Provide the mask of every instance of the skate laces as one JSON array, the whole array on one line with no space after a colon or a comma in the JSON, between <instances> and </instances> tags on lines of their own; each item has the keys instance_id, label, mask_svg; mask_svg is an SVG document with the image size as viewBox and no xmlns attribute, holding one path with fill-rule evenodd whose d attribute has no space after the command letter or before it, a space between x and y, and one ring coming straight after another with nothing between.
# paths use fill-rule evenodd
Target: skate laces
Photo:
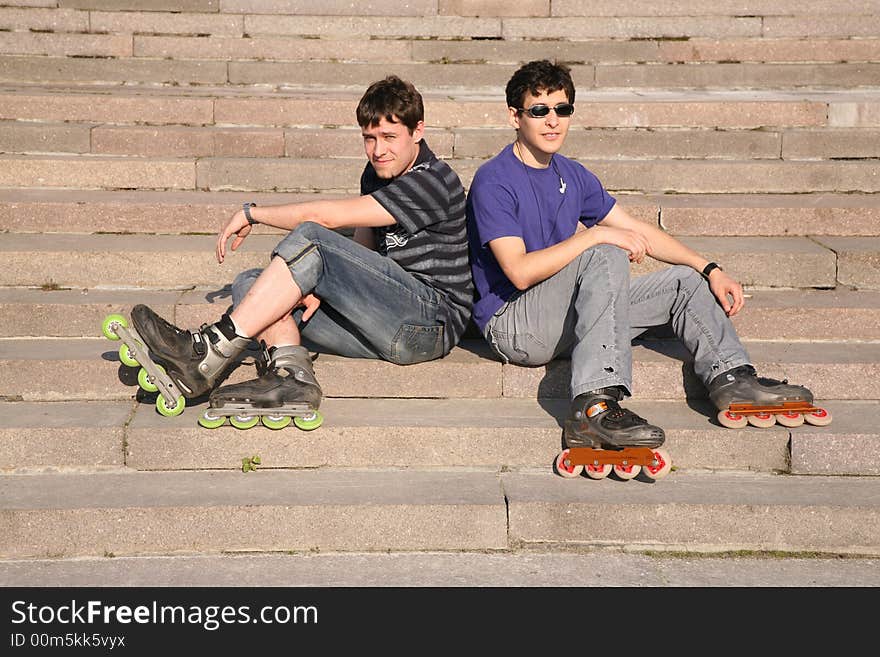
<instances>
[{"instance_id":1,"label":"skate laces","mask_svg":"<svg viewBox=\"0 0 880 657\"><path fill-rule=\"evenodd\" d=\"M647 420L645 420L629 409L621 407L615 399L605 398L587 405L584 415L591 417L601 415L602 422L611 424L615 426L625 428L640 425L647 424ZM598 409L604 407L604 412L596 413L590 413L591 409L600 410Z\"/></svg>"},{"instance_id":2,"label":"skate laces","mask_svg":"<svg viewBox=\"0 0 880 657\"><path fill-rule=\"evenodd\" d=\"M754 377L761 385L770 386L788 385L788 379L779 380L767 377L759 377L755 368L750 365L743 365L732 371L734 375Z\"/></svg>"}]
</instances>

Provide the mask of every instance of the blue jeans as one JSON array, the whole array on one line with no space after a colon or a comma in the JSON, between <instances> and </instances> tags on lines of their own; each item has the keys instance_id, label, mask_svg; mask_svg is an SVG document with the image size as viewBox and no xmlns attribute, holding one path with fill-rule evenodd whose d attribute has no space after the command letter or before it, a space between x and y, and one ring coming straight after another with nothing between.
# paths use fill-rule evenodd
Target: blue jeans
<instances>
[{"instance_id":1,"label":"blue jeans","mask_svg":"<svg viewBox=\"0 0 880 657\"><path fill-rule=\"evenodd\" d=\"M304 295L312 293L322 300L319 308L307 322L301 322L302 307L294 312L304 344L310 350L360 358L377 358L400 364L409 364L440 358L452 348L445 326L447 314L446 302L435 289L415 278L390 258L370 250L346 237L312 222L306 222L291 231L276 247L272 255L285 259L293 278ZM233 304L238 305L260 273L258 268L238 274L232 286Z\"/></svg>"},{"instance_id":2,"label":"blue jeans","mask_svg":"<svg viewBox=\"0 0 880 657\"><path fill-rule=\"evenodd\" d=\"M632 362L631 341L652 327L669 324L694 358L695 373L706 384L718 374L750 362L733 326L700 274L690 267L674 266L630 280L628 253L616 246L602 244L588 249L556 274L524 291L516 293L487 323L484 336L504 361L527 366L542 365L559 356L571 355L571 397L603 387L623 386L630 395L632 388Z\"/></svg>"}]
</instances>

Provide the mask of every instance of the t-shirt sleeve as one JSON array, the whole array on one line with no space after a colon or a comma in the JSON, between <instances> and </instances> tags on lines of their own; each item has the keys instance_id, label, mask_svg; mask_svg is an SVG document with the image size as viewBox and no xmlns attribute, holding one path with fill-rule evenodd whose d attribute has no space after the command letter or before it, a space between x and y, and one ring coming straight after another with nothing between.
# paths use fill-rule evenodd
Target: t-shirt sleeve
<instances>
[{"instance_id":1,"label":"t-shirt sleeve","mask_svg":"<svg viewBox=\"0 0 880 657\"><path fill-rule=\"evenodd\" d=\"M580 220L586 227L590 227L602 221L615 205L616 199L607 192L595 174L585 168L581 168L582 206Z\"/></svg>"},{"instance_id":2,"label":"t-shirt sleeve","mask_svg":"<svg viewBox=\"0 0 880 657\"><path fill-rule=\"evenodd\" d=\"M501 184L493 182L482 182L475 178L470 190L468 208L473 220L472 225L476 230L481 246L486 246L490 241L502 237L523 237L522 229L517 217L517 202L510 189Z\"/></svg>"},{"instance_id":3,"label":"t-shirt sleeve","mask_svg":"<svg viewBox=\"0 0 880 657\"><path fill-rule=\"evenodd\" d=\"M441 171L425 168L411 171L372 193L373 198L392 215L398 225L405 229L411 235L448 219L450 212L450 188Z\"/></svg>"}]
</instances>

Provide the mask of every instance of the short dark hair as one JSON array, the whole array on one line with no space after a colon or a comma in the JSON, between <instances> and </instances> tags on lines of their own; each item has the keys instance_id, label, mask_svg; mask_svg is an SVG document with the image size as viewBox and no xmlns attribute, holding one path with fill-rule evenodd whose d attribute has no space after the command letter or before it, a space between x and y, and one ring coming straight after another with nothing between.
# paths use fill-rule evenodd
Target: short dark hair
<instances>
[{"instance_id":1,"label":"short dark hair","mask_svg":"<svg viewBox=\"0 0 880 657\"><path fill-rule=\"evenodd\" d=\"M510 79L506 87L506 98L508 107L521 108L527 93L537 97L542 92L551 93L562 89L566 94L568 102L575 103L575 90L569 68L561 64L555 64L547 60L537 60L526 63L516 71Z\"/></svg>"},{"instance_id":2,"label":"short dark hair","mask_svg":"<svg viewBox=\"0 0 880 657\"><path fill-rule=\"evenodd\" d=\"M394 75L390 75L384 79L371 84L362 97L357 107L357 122L360 127L377 126L383 117L390 122L401 122L408 128L411 135L419 122L424 120L424 109L422 96L410 82L405 81Z\"/></svg>"}]
</instances>

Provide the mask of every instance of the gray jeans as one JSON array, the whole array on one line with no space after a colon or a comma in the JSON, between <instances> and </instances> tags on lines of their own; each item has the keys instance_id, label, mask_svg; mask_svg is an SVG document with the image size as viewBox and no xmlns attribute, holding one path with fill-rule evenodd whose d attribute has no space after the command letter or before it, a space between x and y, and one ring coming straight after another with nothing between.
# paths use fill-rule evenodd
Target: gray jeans
<instances>
[{"instance_id":1,"label":"gray jeans","mask_svg":"<svg viewBox=\"0 0 880 657\"><path fill-rule=\"evenodd\" d=\"M652 327L668 324L693 356L695 373L706 384L719 373L750 362L733 326L700 274L687 266L675 266L630 280L630 265L626 251L616 246L601 244L587 250L555 275L513 296L489 321L484 332L486 339L505 362L528 366L542 365L560 356L571 356L571 397L602 387L623 386L630 395L632 390L632 362L631 341Z\"/></svg>"}]
</instances>

